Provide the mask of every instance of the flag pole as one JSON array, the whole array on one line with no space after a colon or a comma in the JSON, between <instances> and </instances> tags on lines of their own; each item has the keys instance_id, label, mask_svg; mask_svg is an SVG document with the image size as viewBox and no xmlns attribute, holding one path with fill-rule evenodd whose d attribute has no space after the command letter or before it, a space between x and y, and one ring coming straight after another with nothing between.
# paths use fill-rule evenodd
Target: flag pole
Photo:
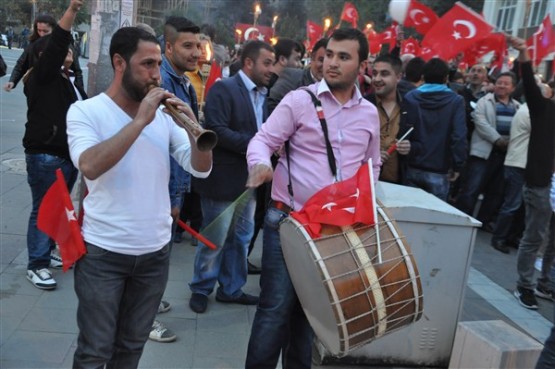
<instances>
[{"instance_id":1,"label":"flag pole","mask_svg":"<svg viewBox=\"0 0 555 369\"><path fill-rule=\"evenodd\" d=\"M381 244L379 230L379 223L377 213L377 207L375 195L374 182L373 174L372 157L368 160L370 183L371 197L374 219L375 223L374 225L375 229L376 241L378 259L378 263L380 264L382 263L382 259Z\"/></svg>"}]
</instances>

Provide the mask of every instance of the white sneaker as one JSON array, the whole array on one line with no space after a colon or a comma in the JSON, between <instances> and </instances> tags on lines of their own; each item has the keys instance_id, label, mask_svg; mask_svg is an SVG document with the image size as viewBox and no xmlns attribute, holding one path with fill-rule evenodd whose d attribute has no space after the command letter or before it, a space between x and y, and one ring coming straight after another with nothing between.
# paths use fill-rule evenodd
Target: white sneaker
<instances>
[{"instance_id":1,"label":"white sneaker","mask_svg":"<svg viewBox=\"0 0 555 369\"><path fill-rule=\"evenodd\" d=\"M59 250L56 248L51 251L50 260L50 267L58 269L61 269L63 266L63 264L61 256Z\"/></svg>"},{"instance_id":2,"label":"white sneaker","mask_svg":"<svg viewBox=\"0 0 555 369\"><path fill-rule=\"evenodd\" d=\"M44 269L27 270L27 279L36 287L40 289L49 290L55 289L57 285L56 281L52 277L51 272L46 268L42 268Z\"/></svg>"},{"instance_id":3,"label":"white sneaker","mask_svg":"<svg viewBox=\"0 0 555 369\"><path fill-rule=\"evenodd\" d=\"M165 327L165 325L158 320L154 320L151 331L149 335L149 339L159 342L171 342L175 341L177 337L175 333L169 329Z\"/></svg>"}]
</instances>

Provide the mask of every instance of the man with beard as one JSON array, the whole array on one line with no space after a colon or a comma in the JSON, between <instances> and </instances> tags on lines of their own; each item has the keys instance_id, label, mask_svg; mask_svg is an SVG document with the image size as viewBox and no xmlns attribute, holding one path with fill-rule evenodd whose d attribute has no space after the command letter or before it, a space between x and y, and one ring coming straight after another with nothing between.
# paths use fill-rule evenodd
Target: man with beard
<instances>
[{"instance_id":1,"label":"man with beard","mask_svg":"<svg viewBox=\"0 0 555 369\"><path fill-rule=\"evenodd\" d=\"M326 47L323 80L307 87L321 102L326 121L329 140L334 159L328 153L323 129L308 91L300 89L287 94L249 144L247 154L249 169L248 187L256 187L265 182L272 180L272 200L265 218L261 277L260 281L261 293L251 332L246 361L246 368L275 368L281 355L284 368L311 368L313 332L300 305L283 258L279 234L280 222L293 210L300 210L306 201L319 190L335 182L352 177L361 166L372 157L374 178L378 179L380 165L379 120L376 108L362 97L355 83L359 72L367 68L368 42L364 34L356 29L337 29L332 35ZM289 154L281 156L274 171L270 162L271 155L285 145L289 141ZM331 164L335 163L335 175ZM292 191L287 190L290 182Z\"/></svg>"},{"instance_id":2,"label":"man with beard","mask_svg":"<svg viewBox=\"0 0 555 369\"><path fill-rule=\"evenodd\" d=\"M217 82L210 90L206 100L205 111L205 128L215 131L218 136L218 143L214 150L214 167L210 175L205 179L193 180L194 186L201 197L201 204L203 216L203 228L210 224L237 199L241 197L231 216L219 218L218 222L210 227L209 239L217 246L217 250L212 250L200 242L196 252L193 277L190 287L192 294L189 305L194 312L202 313L207 309L208 296L212 293L217 281L219 285L216 294L216 300L223 303L234 303L254 306L258 301L258 297L247 294L242 290L247 278L247 251L254 227L254 214L256 201L254 191L250 191L242 196L248 174L246 156L247 145L266 119L267 113L265 101L267 93L267 87L273 72L275 56L273 48L267 43L256 40L246 43L241 57L242 69L233 77Z\"/></svg>"},{"instance_id":3,"label":"man with beard","mask_svg":"<svg viewBox=\"0 0 555 369\"><path fill-rule=\"evenodd\" d=\"M375 59L372 72L372 84L375 92L365 97L371 102L375 104L378 109L380 120L380 145L382 166L379 180L401 184L402 168L401 162L410 150L410 142L409 137L397 142L396 138L401 137L414 123L418 116L416 108L406 102L398 91L397 86L402 76L402 62L398 57L390 55L382 55ZM388 150L392 145L396 145L396 149L389 154Z\"/></svg>"},{"instance_id":4,"label":"man with beard","mask_svg":"<svg viewBox=\"0 0 555 369\"><path fill-rule=\"evenodd\" d=\"M68 136L71 158L83 174L89 193L84 202L85 213L82 230L87 252L75 265L75 289L78 299L77 321L79 329L78 344L74 357L73 368L112 367L136 368L148 337L167 282L169 261L169 246L172 222L168 186L170 171L170 153L192 176L207 177L211 168L212 152L201 152L190 143L193 138L159 108L164 100L189 116L192 120L196 119L189 106L164 89L158 87L160 80L161 50L156 38L144 30L134 27L126 27L118 30L113 36L110 46L110 56L115 75L107 91L89 100L73 104L67 115Z\"/></svg>"}]
</instances>

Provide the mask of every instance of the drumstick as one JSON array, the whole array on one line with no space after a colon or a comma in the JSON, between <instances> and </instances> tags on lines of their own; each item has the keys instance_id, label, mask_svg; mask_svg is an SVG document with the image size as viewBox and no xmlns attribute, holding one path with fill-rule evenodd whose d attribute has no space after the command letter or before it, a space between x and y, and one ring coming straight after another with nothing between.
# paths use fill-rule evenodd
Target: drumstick
<instances>
[{"instance_id":1,"label":"drumstick","mask_svg":"<svg viewBox=\"0 0 555 369\"><path fill-rule=\"evenodd\" d=\"M397 146L398 143L402 141L413 131L414 127L411 127L401 138L394 143L387 149L387 153L390 155L396 150Z\"/></svg>"}]
</instances>

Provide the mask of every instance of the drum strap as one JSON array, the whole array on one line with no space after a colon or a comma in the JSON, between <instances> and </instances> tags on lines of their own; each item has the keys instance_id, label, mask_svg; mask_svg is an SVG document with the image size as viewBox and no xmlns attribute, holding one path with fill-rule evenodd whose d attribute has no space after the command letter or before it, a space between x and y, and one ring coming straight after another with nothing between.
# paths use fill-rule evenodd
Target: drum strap
<instances>
[{"instance_id":1,"label":"drum strap","mask_svg":"<svg viewBox=\"0 0 555 369\"><path fill-rule=\"evenodd\" d=\"M307 88L300 88L309 94L316 109L317 115L321 125L325 139L328 161L333 176L337 181L337 171L336 162L333 150L329 139L327 123L325 119L323 110L321 102L314 94L314 93ZM293 192L292 185L290 168L289 145L289 141L285 141L285 150L288 168L289 183L288 184L288 191L291 198L293 198Z\"/></svg>"}]
</instances>

